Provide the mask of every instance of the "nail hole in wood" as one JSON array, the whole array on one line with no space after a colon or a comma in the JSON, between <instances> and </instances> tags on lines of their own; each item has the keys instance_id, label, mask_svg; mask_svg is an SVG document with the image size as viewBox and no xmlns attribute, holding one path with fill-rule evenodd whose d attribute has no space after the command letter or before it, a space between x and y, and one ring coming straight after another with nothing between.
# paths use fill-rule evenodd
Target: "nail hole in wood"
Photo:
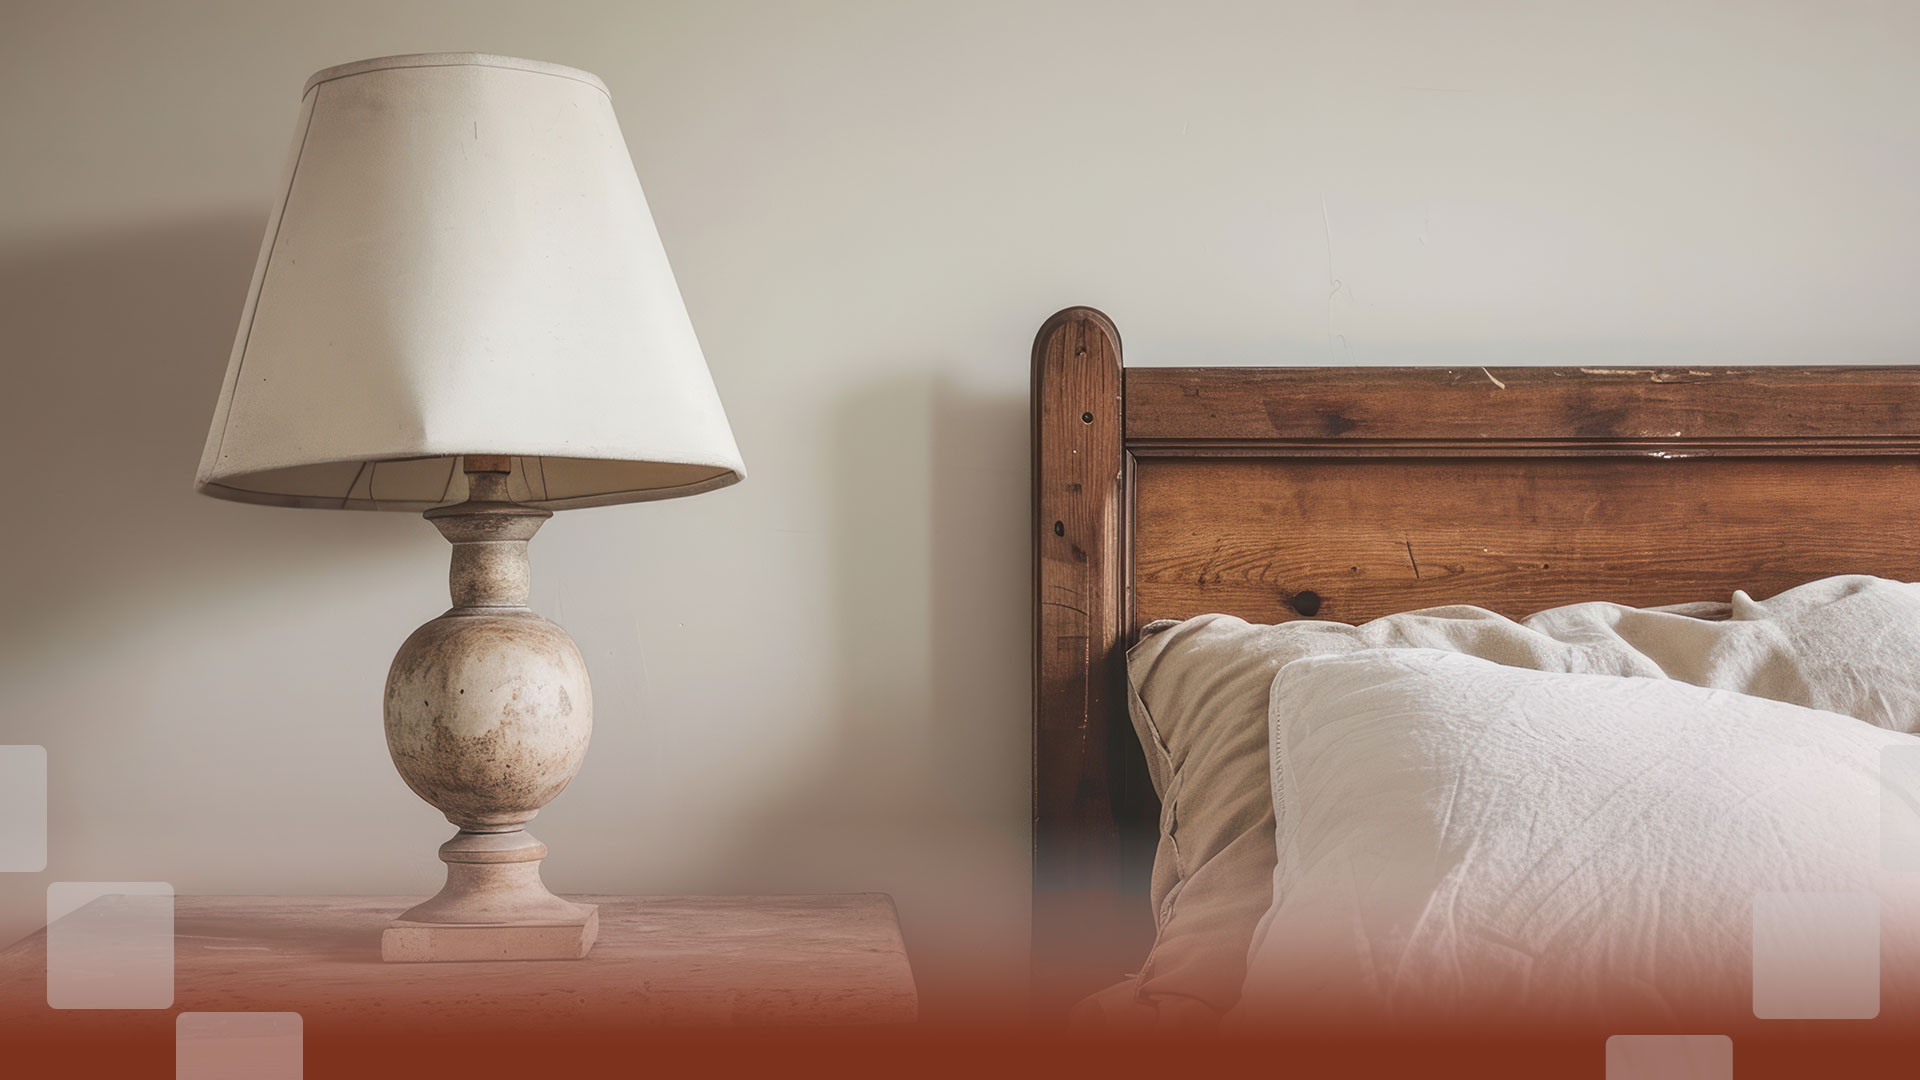
<instances>
[{"instance_id":1,"label":"nail hole in wood","mask_svg":"<svg viewBox=\"0 0 1920 1080\"><path fill-rule=\"evenodd\" d=\"M1322 605L1323 601L1321 596L1314 591L1306 590L1295 594L1290 600L1290 604L1298 614L1308 617L1316 616Z\"/></svg>"},{"instance_id":2,"label":"nail hole in wood","mask_svg":"<svg viewBox=\"0 0 1920 1080\"><path fill-rule=\"evenodd\" d=\"M1085 412L1082 417L1083 423L1090 424L1092 423L1094 418L1092 412Z\"/></svg>"},{"instance_id":3,"label":"nail hole in wood","mask_svg":"<svg viewBox=\"0 0 1920 1080\"><path fill-rule=\"evenodd\" d=\"M1056 536L1064 536L1064 523L1061 521L1056 521L1053 525L1053 531Z\"/></svg>"}]
</instances>

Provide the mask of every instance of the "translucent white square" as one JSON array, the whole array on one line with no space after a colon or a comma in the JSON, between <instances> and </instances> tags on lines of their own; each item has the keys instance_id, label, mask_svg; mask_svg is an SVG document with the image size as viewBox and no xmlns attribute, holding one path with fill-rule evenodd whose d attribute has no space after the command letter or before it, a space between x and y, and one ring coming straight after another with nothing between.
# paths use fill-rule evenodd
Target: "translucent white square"
<instances>
[{"instance_id":1,"label":"translucent white square","mask_svg":"<svg viewBox=\"0 0 1920 1080\"><path fill-rule=\"evenodd\" d=\"M1895 872L1920 872L1920 746L1883 747L1880 753L1881 825L1881 861L1884 869Z\"/></svg>"},{"instance_id":2,"label":"translucent white square","mask_svg":"<svg viewBox=\"0 0 1920 1080\"><path fill-rule=\"evenodd\" d=\"M1879 1013L1879 970L1880 906L1878 894L1867 892L1780 892L1757 894L1753 900L1753 1013L1760 1019L1872 1019Z\"/></svg>"},{"instance_id":3,"label":"translucent white square","mask_svg":"<svg viewBox=\"0 0 1920 1080\"><path fill-rule=\"evenodd\" d=\"M176 1019L176 1080L301 1080L303 1065L303 1025L301 1015L293 1012L181 1012Z\"/></svg>"},{"instance_id":4,"label":"translucent white square","mask_svg":"<svg viewBox=\"0 0 1920 1080\"><path fill-rule=\"evenodd\" d=\"M1733 1080L1733 1044L1730 1037L1723 1035L1615 1035L1608 1039L1606 1045L1606 1080Z\"/></svg>"},{"instance_id":5,"label":"translucent white square","mask_svg":"<svg viewBox=\"0 0 1920 1080\"><path fill-rule=\"evenodd\" d=\"M48 797L47 756L43 747L35 745L0 745L0 872L37 873L46 870L48 845Z\"/></svg>"},{"instance_id":6,"label":"translucent white square","mask_svg":"<svg viewBox=\"0 0 1920 1080\"><path fill-rule=\"evenodd\" d=\"M173 949L174 892L166 882L55 882L47 888L47 1002L55 1009L167 1009L173 1004Z\"/></svg>"}]
</instances>

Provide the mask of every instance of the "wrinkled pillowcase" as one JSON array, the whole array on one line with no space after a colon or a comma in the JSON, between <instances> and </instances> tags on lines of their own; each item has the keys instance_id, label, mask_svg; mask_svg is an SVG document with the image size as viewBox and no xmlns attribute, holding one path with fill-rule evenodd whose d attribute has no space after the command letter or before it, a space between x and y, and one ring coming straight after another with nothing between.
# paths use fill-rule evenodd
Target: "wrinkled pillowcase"
<instances>
[{"instance_id":1,"label":"wrinkled pillowcase","mask_svg":"<svg viewBox=\"0 0 1920 1080\"><path fill-rule=\"evenodd\" d=\"M1156 941L1133 987L1138 999L1162 1011L1224 1013L1238 999L1253 931L1270 904L1274 822L1268 787L1267 698L1276 672L1291 660L1377 648L1433 648L1533 670L1670 678L1836 712L1901 732L1920 728L1920 586L1859 575L1814 581L1760 602L1736 592L1723 620L1711 621L1672 611L1591 602L1552 609L1518 623L1482 609L1460 605L1392 615L1360 626L1310 620L1258 626L1224 615L1202 615L1146 637L1128 655L1129 709L1163 808L1150 892L1156 921Z\"/></svg>"},{"instance_id":2,"label":"wrinkled pillowcase","mask_svg":"<svg viewBox=\"0 0 1920 1080\"><path fill-rule=\"evenodd\" d=\"M1896 1001L1920 986L1920 880L1881 867L1881 753L1920 751L1920 739L1826 711L1665 680L1524 671L1449 652L1390 649L1304 659L1284 668L1271 694L1272 795L1277 817L1273 907L1256 931L1235 1022L1259 1027L1392 1023L1528 1024L1534 1021L1721 1025L1779 1013L1783 995L1793 1016L1873 1014L1882 979L1863 992L1812 967L1783 970L1779 930L1758 930L1761 910L1816 903L1794 918L1815 919L1835 899L1876 914L1879 966ZM1768 983L1755 985L1761 952L1770 952Z\"/></svg>"}]
</instances>

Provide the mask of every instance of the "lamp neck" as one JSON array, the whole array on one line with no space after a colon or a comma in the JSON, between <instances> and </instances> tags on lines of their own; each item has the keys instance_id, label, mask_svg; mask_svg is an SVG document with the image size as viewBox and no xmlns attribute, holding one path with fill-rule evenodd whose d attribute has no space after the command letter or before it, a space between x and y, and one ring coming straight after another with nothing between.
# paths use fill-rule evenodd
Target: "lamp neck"
<instances>
[{"instance_id":1,"label":"lamp neck","mask_svg":"<svg viewBox=\"0 0 1920 1080\"><path fill-rule=\"evenodd\" d=\"M530 595L530 569L527 544L552 512L512 501L507 497L508 457L470 455L462 460L470 490L465 502L428 511L424 515L453 546L449 580L454 610L475 609L525 608Z\"/></svg>"}]
</instances>

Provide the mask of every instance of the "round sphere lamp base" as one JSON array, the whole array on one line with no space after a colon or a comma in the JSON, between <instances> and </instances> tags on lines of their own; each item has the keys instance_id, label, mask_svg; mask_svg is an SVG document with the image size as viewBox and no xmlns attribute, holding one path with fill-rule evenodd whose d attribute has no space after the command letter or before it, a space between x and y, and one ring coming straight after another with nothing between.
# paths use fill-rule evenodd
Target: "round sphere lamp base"
<instances>
[{"instance_id":1,"label":"round sphere lamp base","mask_svg":"<svg viewBox=\"0 0 1920 1080\"><path fill-rule=\"evenodd\" d=\"M584 759L591 730L591 691L584 660L564 630L529 610L528 541L550 513L506 498L506 459L471 456L465 461L471 495L465 503L429 511L425 515L454 546L450 578L454 607L417 629L401 647L388 674L384 711L386 738L395 766L410 788L460 829L439 851L447 877L440 893L401 914L382 934L382 958L393 962L580 959L588 953L598 933L597 908L555 897L540 879L547 848L523 827L570 783Z\"/></svg>"}]
</instances>

